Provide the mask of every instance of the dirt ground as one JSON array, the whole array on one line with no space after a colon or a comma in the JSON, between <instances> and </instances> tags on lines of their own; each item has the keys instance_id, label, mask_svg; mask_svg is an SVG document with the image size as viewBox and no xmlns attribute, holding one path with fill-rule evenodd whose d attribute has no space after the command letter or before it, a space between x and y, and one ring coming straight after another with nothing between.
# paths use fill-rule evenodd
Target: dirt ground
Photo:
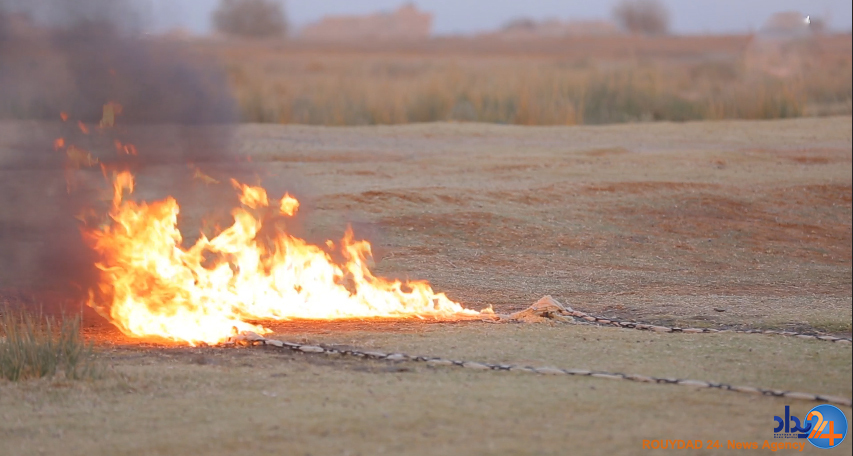
<instances>
[{"instance_id":1,"label":"dirt ground","mask_svg":"<svg viewBox=\"0 0 853 456\"><path fill-rule=\"evenodd\" d=\"M788 120L636 124L594 127L521 127L456 123L354 128L246 125L236 131L240 152L251 157L251 170L268 188L291 191L304 203L298 233L312 241L340 238L347 223L374 244L377 274L430 280L436 289L475 310L491 305L500 312L522 309L546 293L575 308L593 314L667 325L798 330L851 336L851 117ZM87 313L87 334L95 338L107 369L104 378L88 382L47 381L0 385L0 444L3 454L232 454L251 450L277 454L639 454L643 439L719 439L722 449L694 454L727 454L727 441L773 441L774 418L788 405L801 418L814 404L716 391L595 379L459 370L282 353L271 350L194 348L135 343ZM359 321L355 322L289 322L273 324L275 337L454 358L681 377L851 397L851 346L773 336L657 334L574 325ZM169 170L153 167L140 177L140 195L152 195ZM20 268L0 271L0 287L13 288L28 274L24 260ZM4 192L25 185L6 171ZM181 208L189 222L210 208ZM850 454L849 437L836 453Z\"/></svg>"}]
</instances>

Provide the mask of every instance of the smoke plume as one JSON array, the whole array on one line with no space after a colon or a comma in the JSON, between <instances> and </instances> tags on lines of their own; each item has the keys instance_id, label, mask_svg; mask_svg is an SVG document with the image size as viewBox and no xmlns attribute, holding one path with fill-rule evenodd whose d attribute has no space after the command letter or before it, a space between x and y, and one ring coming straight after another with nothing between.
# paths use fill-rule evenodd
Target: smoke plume
<instances>
[{"instance_id":1,"label":"smoke plume","mask_svg":"<svg viewBox=\"0 0 853 456\"><path fill-rule=\"evenodd\" d=\"M116 0L0 0L0 195L0 296L4 290L54 291L68 297L79 297L92 282L95 260L81 238L78 218L83 209L104 206L104 177L100 166L83 166L68 172L69 157L120 169L144 172L139 179L156 179L156 192L140 196L147 198L175 195L179 198L222 198L221 189L207 188L192 179L194 165L207 164L207 173L215 175L218 165L233 174L237 158L232 152L230 134L237 113L223 73L215 64L180 43L145 34L144 15L134 8L139 2ZM108 103L115 103L115 127L99 126ZM62 137L66 148L59 150L54 141ZM67 145L75 145L74 153L68 152Z\"/></svg>"}]
</instances>

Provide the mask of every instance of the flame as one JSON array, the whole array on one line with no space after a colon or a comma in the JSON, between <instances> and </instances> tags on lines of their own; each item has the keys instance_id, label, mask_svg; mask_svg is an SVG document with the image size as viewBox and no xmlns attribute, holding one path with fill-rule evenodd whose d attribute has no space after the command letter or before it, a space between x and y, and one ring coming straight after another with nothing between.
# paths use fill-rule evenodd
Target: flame
<instances>
[{"instance_id":1,"label":"flame","mask_svg":"<svg viewBox=\"0 0 853 456\"><path fill-rule=\"evenodd\" d=\"M297 210L299 202L287 193L280 201L271 203L265 189L231 180L242 206L232 210L233 224L211 239L203 236L192 246L184 247L178 225L179 204L171 197L150 203L125 200L124 195L134 191L134 178L129 172L121 172L113 176L114 194L109 222L99 227L84 230L84 236L99 256L100 281L91 293L89 303L127 335L140 337L152 335L190 343L216 343L229 335L234 328L264 333L269 330L249 321L299 318L312 319L333 319L379 317L416 317L455 318L479 314L434 291L427 282L390 280L374 276L368 266L372 248L367 241L356 240L348 229L335 252L333 242L327 241L327 250L286 233L282 220L270 224L274 229L271 235L261 234L264 223L281 216L270 215L270 205L289 217Z\"/></svg>"},{"instance_id":2,"label":"flame","mask_svg":"<svg viewBox=\"0 0 853 456\"><path fill-rule=\"evenodd\" d=\"M293 216L299 207L299 201L288 194L286 192L284 196L281 200L279 207L282 214L289 216Z\"/></svg>"},{"instance_id":3,"label":"flame","mask_svg":"<svg viewBox=\"0 0 853 456\"><path fill-rule=\"evenodd\" d=\"M68 114L64 112L60 112L60 117L63 122L68 120Z\"/></svg>"},{"instance_id":4,"label":"flame","mask_svg":"<svg viewBox=\"0 0 853 456\"><path fill-rule=\"evenodd\" d=\"M71 144L66 150L66 153L68 166L75 168L86 167L92 167L100 161L90 153Z\"/></svg>"},{"instance_id":5,"label":"flame","mask_svg":"<svg viewBox=\"0 0 853 456\"><path fill-rule=\"evenodd\" d=\"M78 121L78 127L82 133L87 134L89 134L89 130L87 126L81 121Z\"/></svg>"},{"instance_id":6,"label":"flame","mask_svg":"<svg viewBox=\"0 0 853 456\"><path fill-rule=\"evenodd\" d=\"M114 140L114 144L116 151L120 154L124 153L126 155L137 155L136 147L132 144L123 144L118 140Z\"/></svg>"},{"instance_id":7,"label":"flame","mask_svg":"<svg viewBox=\"0 0 853 456\"><path fill-rule=\"evenodd\" d=\"M255 187L244 184L242 184L234 179L230 179L234 188L241 191L239 196L241 204L249 207L255 209L259 207L265 207L269 205L269 201L267 195L266 190L260 187Z\"/></svg>"},{"instance_id":8,"label":"flame","mask_svg":"<svg viewBox=\"0 0 853 456\"><path fill-rule=\"evenodd\" d=\"M217 184L219 183L219 181L201 171L202 170L191 165L190 168L194 170L193 178L198 179L205 183L206 185Z\"/></svg>"},{"instance_id":9,"label":"flame","mask_svg":"<svg viewBox=\"0 0 853 456\"><path fill-rule=\"evenodd\" d=\"M115 119L116 115L121 114L122 110L122 106L119 104L114 102L110 102L104 105L103 104L102 118L99 124L100 128L113 127L115 123Z\"/></svg>"},{"instance_id":10,"label":"flame","mask_svg":"<svg viewBox=\"0 0 853 456\"><path fill-rule=\"evenodd\" d=\"M114 190L113 207L119 206L122 201L124 190L127 189L129 193L133 193L135 183L133 175L127 171L122 171L114 175L113 182Z\"/></svg>"}]
</instances>

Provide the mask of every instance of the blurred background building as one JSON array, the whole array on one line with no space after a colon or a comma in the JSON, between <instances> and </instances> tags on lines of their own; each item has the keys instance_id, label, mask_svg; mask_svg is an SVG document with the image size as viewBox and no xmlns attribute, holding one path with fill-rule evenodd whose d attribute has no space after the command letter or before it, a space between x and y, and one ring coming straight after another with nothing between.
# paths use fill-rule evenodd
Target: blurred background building
<instances>
[{"instance_id":1,"label":"blurred background building","mask_svg":"<svg viewBox=\"0 0 853 456\"><path fill-rule=\"evenodd\" d=\"M428 39L432 33L433 14L419 10L414 4L409 3L392 12L382 12L364 15L334 15L324 16L320 21L309 24L299 30L298 37L302 39L321 41L340 41L368 39L390 40L388 39L417 40Z\"/></svg>"}]
</instances>

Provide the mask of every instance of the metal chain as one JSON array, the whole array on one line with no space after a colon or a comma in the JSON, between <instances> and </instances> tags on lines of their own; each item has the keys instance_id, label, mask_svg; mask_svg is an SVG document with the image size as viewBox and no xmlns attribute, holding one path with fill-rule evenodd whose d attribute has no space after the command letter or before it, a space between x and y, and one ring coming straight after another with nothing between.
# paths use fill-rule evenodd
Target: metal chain
<instances>
[{"instance_id":1,"label":"metal chain","mask_svg":"<svg viewBox=\"0 0 853 456\"><path fill-rule=\"evenodd\" d=\"M367 359L372 359L397 362L405 361L416 362L423 362L431 366L455 366L473 370L512 371L526 372L547 375L585 376L599 378L623 380L646 383L653 383L689 386L697 388L716 389L742 393L828 403L846 406L851 406L851 399L846 397L742 386L686 379L653 377L641 375L548 367L538 367L508 364L493 364L470 361L453 360L444 358L423 356L414 356L401 353L389 353L351 349L344 349L326 346L303 344L265 338L251 332L244 332L230 337L222 345L266 346L287 349L308 354L344 355Z\"/></svg>"},{"instance_id":2,"label":"metal chain","mask_svg":"<svg viewBox=\"0 0 853 456\"><path fill-rule=\"evenodd\" d=\"M634 322L618 321L594 316L581 311L570 309L566 309L566 314L588 322L604 326L609 326L666 333L693 333L697 334L720 333L761 334L787 336L810 340L820 340L843 344L851 344L851 338L838 337L826 335L816 335L799 333L787 331L761 330L749 329L745 330L723 329L723 330L704 328L688 328L672 327L653 325Z\"/></svg>"}]
</instances>

